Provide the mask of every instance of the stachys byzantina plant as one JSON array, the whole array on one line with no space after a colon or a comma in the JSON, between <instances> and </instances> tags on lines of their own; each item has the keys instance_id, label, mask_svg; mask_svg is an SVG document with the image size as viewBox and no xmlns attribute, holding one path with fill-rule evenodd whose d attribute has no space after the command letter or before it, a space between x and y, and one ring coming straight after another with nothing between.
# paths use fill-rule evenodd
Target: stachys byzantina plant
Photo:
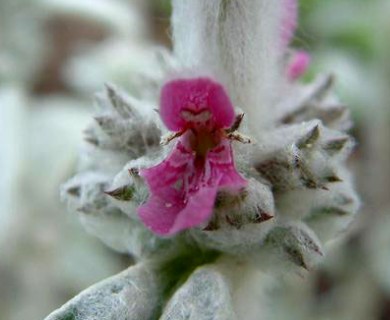
<instances>
[{"instance_id":1,"label":"stachys byzantina plant","mask_svg":"<svg viewBox=\"0 0 390 320\"><path fill-rule=\"evenodd\" d=\"M156 54L161 67L153 78L140 77L145 86L139 97L133 97L109 84L97 100L98 110L94 123L86 130L87 144L81 155L79 173L63 186L63 198L78 212L86 229L116 250L130 254L137 260L134 267L87 290L51 315L48 319L234 319L261 319L261 314L248 312L249 296L256 304L256 293L248 283L259 281L259 270L279 269L302 270L310 268L323 253L323 244L343 231L351 221L359 205L345 162L354 144L346 132L351 125L348 112L332 92L333 77L320 75L312 84L304 85L297 81L309 65L308 53L287 48L296 27L297 3L293 0L174 0L172 20L174 49L172 54L159 50Z\"/></svg>"}]
</instances>

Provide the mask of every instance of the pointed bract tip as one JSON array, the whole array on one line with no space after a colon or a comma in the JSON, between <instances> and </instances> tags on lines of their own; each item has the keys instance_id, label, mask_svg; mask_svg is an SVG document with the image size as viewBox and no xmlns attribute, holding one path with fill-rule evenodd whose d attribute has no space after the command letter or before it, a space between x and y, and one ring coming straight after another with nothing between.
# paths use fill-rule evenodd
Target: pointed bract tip
<instances>
[{"instance_id":1,"label":"pointed bract tip","mask_svg":"<svg viewBox=\"0 0 390 320\"><path fill-rule=\"evenodd\" d=\"M110 191L104 191L105 194L110 196L117 200L124 201L128 201L132 200L134 192L134 189L130 186L126 185L121 187L120 187Z\"/></svg>"},{"instance_id":2,"label":"pointed bract tip","mask_svg":"<svg viewBox=\"0 0 390 320\"><path fill-rule=\"evenodd\" d=\"M312 147L315 142L317 142L320 136L320 129L318 124L317 124L303 137L298 141L297 146L300 149L308 148Z\"/></svg>"},{"instance_id":3,"label":"pointed bract tip","mask_svg":"<svg viewBox=\"0 0 390 320\"><path fill-rule=\"evenodd\" d=\"M139 177L140 175L140 170L137 168L130 168L129 170L128 168L129 175L132 177Z\"/></svg>"},{"instance_id":4,"label":"pointed bract tip","mask_svg":"<svg viewBox=\"0 0 390 320\"><path fill-rule=\"evenodd\" d=\"M260 207L257 207L258 212L255 219L254 223L260 223L265 222L269 220L274 218L274 215L271 214L263 211Z\"/></svg>"},{"instance_id":5,"label":"pointed bract tip","mask_svg":"<svg viewBox=\"0 0 390 320\"><path fill-rule=\"evenodd\" d=\"M66 190L67 193L72 196L79 197L80 195L81 190L80 186L74 186L76 187L72 187Z\"/></svg>"}]
</instances>

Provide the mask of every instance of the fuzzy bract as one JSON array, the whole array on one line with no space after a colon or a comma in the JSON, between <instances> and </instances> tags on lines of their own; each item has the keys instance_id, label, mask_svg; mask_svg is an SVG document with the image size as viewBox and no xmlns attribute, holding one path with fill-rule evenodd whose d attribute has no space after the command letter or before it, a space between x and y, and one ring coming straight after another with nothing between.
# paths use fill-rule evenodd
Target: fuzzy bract
<instances>
[{"instance_id":1,"label":"fuzzy bract","mask_svg":"<svg viewBox=\"0 0 390 320\"><path fill-rule=\"evenodd\" d=\"M155 233L161 235L171 235L183 230L205 223L211 217L217 192L222 188L232 192L236 192L246 186L246 181L235 169L231 142L228 138L226 131L234 122L235 116L233 107L223 87L218 83L208 78L196 78L194 79L180 79L169 82L164 86L161 93L160 110L161 117L167 128L181 135L168 157L159 164L151 168L141 170L140 174L148 186L150 193L147 203L139 207L138 214L145 225Z\"/></svg>"}]
</instances>

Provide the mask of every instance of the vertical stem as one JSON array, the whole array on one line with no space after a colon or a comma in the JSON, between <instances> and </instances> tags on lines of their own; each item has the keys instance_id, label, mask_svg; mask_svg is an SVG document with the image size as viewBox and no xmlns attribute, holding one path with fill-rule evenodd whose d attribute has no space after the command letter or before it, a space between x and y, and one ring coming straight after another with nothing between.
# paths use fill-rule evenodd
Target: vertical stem
<instances>
[{"instance_id":1,"label":"vertical stem","mask_svg":"<svg viewBox=\"0 0 390 320\"><path fill-rule=\"evenodd\" d=\"M282 49L281 24L283 12L283 0L173 0L173 13L172 20L173 30L174 50L183 67L198 72L206 72L217 77L219 81L225 84L235 105L245 111L248 115L249 124L253 132L258 132L260 128L266 128L270 123L272 116L271 108L280 89L281 59L284 53Z\"/></svg>"}]
</instances>

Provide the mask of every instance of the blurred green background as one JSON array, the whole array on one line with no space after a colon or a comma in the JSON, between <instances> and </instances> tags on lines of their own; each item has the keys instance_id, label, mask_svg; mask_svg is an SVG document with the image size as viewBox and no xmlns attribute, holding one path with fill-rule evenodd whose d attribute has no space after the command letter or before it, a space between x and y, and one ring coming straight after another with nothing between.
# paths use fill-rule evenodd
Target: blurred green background
<instances>
[{"instance_id":1,"label":"blurred green background","mask_svg":"<svg viewBox=\"0 0 390 320\"><path fill-rule=\"evenodd\" d=\"M67 213L59 198L59 187L76 169L78 147L82 141L82 130L91 119L94 93L102 88L105 82L112 82L137 95L137 71L141 69L154 71L147 54L151 44L171 47L169 26L170 1L164 0L0 0L0 167L2 171L0 188L0 320L41 319L86 287L127 267L131 262L131 258L114 253L84 231L78 221L77 216ZM390 213L390 59L390 2L385 0L300 0L300 25L293 45L309 51L312 56L312 64L305 78L308 82L315 74L332 72L337 75L337 90L343 101L350 106L355 124L353 132L358 144L350 163L356 174L356 182L363 199L363 211L352 228L356 236ZM324 270L333 270L331 259L325 263ZM371 319L390 319L390 310L383 318L375 317ZM373 250L387 250L376 245ZM383 301L390 301L384 293Z\"/></svg>"}]
</instances>

